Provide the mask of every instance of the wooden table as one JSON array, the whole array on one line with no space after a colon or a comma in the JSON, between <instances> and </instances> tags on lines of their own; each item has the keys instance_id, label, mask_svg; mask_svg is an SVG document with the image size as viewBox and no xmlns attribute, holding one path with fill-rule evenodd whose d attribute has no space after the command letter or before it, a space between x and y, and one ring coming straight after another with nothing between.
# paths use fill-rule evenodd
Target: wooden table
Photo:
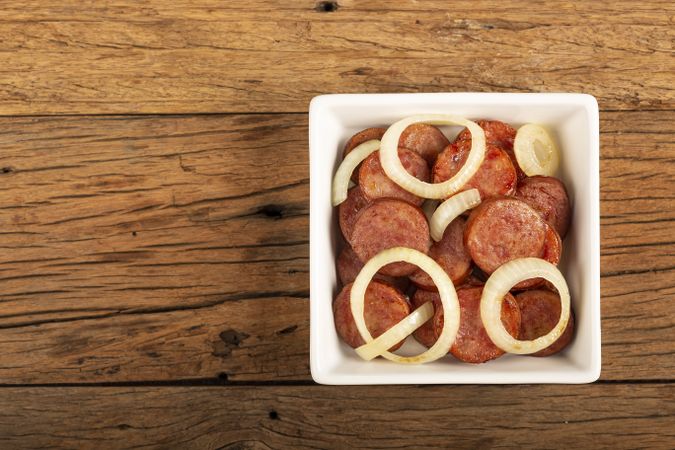
<instances>
[{"instance_id":1,"label":"wooden table","mask_svg":"<svg viewBox=\"0 0 675 450\"><path fill-rule=\"evenodd\" d=\"M584 448L675 447L675 243L673 234L675 215L675 5L669 1L568 2L322 1L119 1L106 6L75 1L42 0L39 5L9 0L0 9L0 302L0 448L55 447L104 448L142 446L245 449L324 447ZM584 92L597 96L601 110L601 173L603 366L601 380L592 385L323 387L313 384L308 369L308 191L307 106L313 95L337 92L447 92L451 91Z\"/></svg>"}]
</instances>

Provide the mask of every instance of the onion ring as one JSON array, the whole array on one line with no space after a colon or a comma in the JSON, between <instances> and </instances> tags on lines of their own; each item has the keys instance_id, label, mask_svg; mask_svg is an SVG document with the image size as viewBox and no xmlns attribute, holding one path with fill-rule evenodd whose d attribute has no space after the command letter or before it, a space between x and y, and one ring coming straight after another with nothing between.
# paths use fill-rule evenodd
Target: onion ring
<instances>
[{"instance_id":1,"label":"onion ring","mask_svg":"<svg viewBox=\"0 0 675 450\"><path fill-rule=\"evenodd\" d=\"M420 327L434 315L434 307L432 302L427 302L415 310L408 316L369 343L356 348L356 353L365 360L371 360L378 356L407 337Z\"/></svg>"},{"instance_id":2,"label":"onion ring","mask_svg":"<svg viewBox=\"0 0 675 450\"><path fill-rule=\"evenodd\" d=\"M381 251L366 263L354 281L350 294L351 311L358 330L363 340L368 344L374 340L366 326L364 315L365 292L371 280L380 268L389 263L403 261L416 265L426 272L432 278L438 289L445 319L443 329L436 343L426 351L416 356L408 357L396 355L388 351L384 351L381 356L392 361L404 364L419 364L433 361L440 358L446 354L454 341L459 328L460 318L460 311L458 299L453 283L445 271L431 258L423 253L413 249L404 247L395 247Z\"/></svg>"},{"instance_id":3,"label":"onion ring","mask_svg":"<svg viewBox=\"0 0 675 450\"><path fill-rule=\"evenodd\" d=\"M542 259L536 258L520 258L508 262L499 267L488 279L484 286L480 306L481 318L488 335L494 344L505 352L517 354L531 354L548 347L560 337L564 331L570 316L570 297L568 287L563 276L556 266ZM504 297L514 285L524 280L536 277L541 277L551 282L558 291L561 301L561 312L559 320L555 327L547 334L531 341L523 341L513 338L504 327L501 318L502 301Z\"/></svg>"},{"instance_id":4,"label":"onion ring","mask_svg":"<svg viewBox=\"0 0 675 450\"><path fill-rule=\"evenodd\" d=\"M349 184L352 173L356 167L372 153L380 147L380 140L369 140L359 145L346 155L335 174L332 185L332 205L336 206L345 201L348 195Z\"/></svg>"},{"instance_id":5,"label":"onion ring","mask_svg":"<svg viewBox=\"0 0 675 450\"><path fill-rule=\"evenodd\" d=\"M448 225L456 218L465 211L474 207L481 203L481 198L478 189L471 189L454 195L442 203L434 212L430 220L430 236L437 242L441 240Z\"/></svg>"},{"instance_id":6,"label":"onion ring","mask_svg":"<svg viewBox=\"0 0 675 450\"><path fill-rule=\"evenodd\" d=\"M526 124L518 129L514 142L514 152L519 166L527 176L533 176L537 175L550 176L554 175L558 167L560 158L559 151L554 141L546 130L542 126L534 124Z\"/></svg>"},{"instance_id":7,"label":"onion ring","mask_svg":"<svg viewBox=\"0 0 675 450\"><path fill-rule=\"evenodd\" d=\"M446 114L422 114L408 117L400 120L390 126L382 137L380 151L380 162L387 176L405 190L423 198L434 199L446 198L458 191L469 181L479 168L483 161L486 147L485 142L485 133L479 125L462 117ZM399 159L398 150L398 144L401 133L409 126L418 123L424 123L436 125L459 125L464 126L470 131L472 140L471 148L466 162L452 178L441 183L432 184L421 181L407 172Z\"/></svg>"}]
</instances>

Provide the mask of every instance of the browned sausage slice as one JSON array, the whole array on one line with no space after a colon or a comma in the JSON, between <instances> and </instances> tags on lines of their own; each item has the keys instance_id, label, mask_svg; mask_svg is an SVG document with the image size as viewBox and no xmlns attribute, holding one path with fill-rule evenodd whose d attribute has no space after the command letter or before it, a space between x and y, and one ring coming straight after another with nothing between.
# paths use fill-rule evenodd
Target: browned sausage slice
<instances>
[{"instance_id":1,"label":"browned sausage slice","mask_svg":"<svg viewBox=\"0 0 675 450\"><path fill-rule=\"evenodd\" d=\"M562 240L552 226L547 223L546 228L544 247L541 258L557 266L561 258L562 248ZM538 288L547 282L542 278L534 278L525 280L515 285L511 290L517 290Z\"/></svg>"},{"instance_id":2,"label":"browned sausage slice","mask_svg":"<svg viewBox=\"0 0 675 450\"><path fill-rule=\"evenodd\" d=\"M504 354L490 339L483 325L480 313L480 303L483 287L463 287L456 290L460 306L460 324L457 336L450 350L451 354L461 361L472 363L482 363L496 358ZM520 312L515 299L508 293L504 298L501 314L502 322L509 334L517 338L521 320ZM439 336L443 326L443 316L442 309L437 308L434 317L434 323L436 332L435 337Z\"/></svg>"},{"instance_id":3,"label":"browned sausage slice","mask_svg":"<svg viewBox=\"0 0 675 450\"><path fill-rule=\"evenodd\" d=\"M541 257L546 260L552 264L557 265L560 261L561 256L563 247L561 238L555 230L551 225L547 224L546 236L545 241L544 251Z\"/></svg>"},{"instance_id":4,"label":"browned sausage slice","mask_svg":"<svg viewBox=\"0 0 675 450\"><path fill-rule=\"evenodd\" d=\"M571 211L569 198L564 184L559 179L552 177L538 176L534 176L523 179L519 182L515 196L529 204L534 209L548 222L555 228L561 238L565 237L570 223Z\"/></svg>"},{"instance_id":5,"label":"browned sausage slice","mask_svg":"<svg viewBox=\"0 0 675 450\"><path fill-rule=\"evenodd\" d=\"M418 153L427 161L430 166L434 164L439 153L451 143L438 128L432 125L424 124L412 124L405 129L402 133L399 140L399 146L405 147Z\"/></svg>"},{"instance_id":6,"label":"browned sausage slice","mask_svg":"<svg viewBox=\"0 0 675 450\"><path fill-rule=\"evenodd\" d=\"M386 198L375 200L364 208L359 214L354 225L351 237L352 247L362 262L366 262L383 250L394 247L408 247L427 254L431 244L428 225L425 214L420 208L401 200ZM397 262L384 266L379 272L383 274L393 276L402 276L409 275L418 268L414 265L403 262Z\"/></svg>"},{"instance_id":7,"label":"browned sausage slice","mask_svg":"<svg viewBox=\"0 0 675 450\"><path fill-rule=\"evenodd\" d=\"M511 195L515 190L517 182L517 177L515 169L507 153L499 147L488 143L484 160L476 173L466 184L462 190L477 188L483 200L498 196ZM439 156L433 168L433 183L443 182L453 177L465 163L471 148L471 142L465 140L456 142L448 146Z\"/></svg>"},{"instance_id":8,"label":"browned sausage slice","mask_svg":"<svg viewBox=\"0 0 675 450\"><path fill-rule=\"evenodd\" d=\"M495 144L505 149L509 148L513 149L514 142L517 130L510 125L502 121L481 119L475 122L485 131L486 142ZM468 129L464 128L457 136L456 140L467 140L471 139L471 134Z\"/></svg>"},{"instance_id":9,"label":"browned sausage slice","mask_svg":"<svg viewBox=\"0 0 675 450\"><path fill-rule=\"evenodd\" d=\"M355 148L359 145L367 141L376 139L380 141L386 130L385 128L367 128L357 133L350 138L345 145L343 151L343 158ZM361 166L357 166L352 174L351 179L354 183L358 183L358 168Z\"/></svg>"},{"instance_id":10,"label":"browned sausage slice","mask_svg":"<svg viewBox=\"0 0 675 450\"><path fill-rule=\"evenodd\" d=\"M423 345L430 348L437 340L433 319L430 319L413 333L414 338ZM416 309L428 302L431 301L434 306L435 311L442 308L441 307L440 297L438 293L418 289L411 298L412 310Z\"/></svg>"},{"instance_id":11,"label":"browned sausage slice","mask_svg":"<svg viewBox=\"0 0 675 450\"><path fill-rule=\"evenodd\" d=\"M373 280L365 291L364 314L366 325L372 336L376 338L410 314L410 306L402 293L393 287ZM348 284L341 291L333 303L333 310L336 330L340 338L350 346L356 348L365 343L358 332L351 310L350 295L352 284ZM394 351L403 344L400 342L388 350Z\"/></svg>"},{"instance_id":12,"label":"browned sausage slice","mask_svg":"<svg viewBox=\"0 0 675 450\"><path fill-rule=\"evenodd\" d=\"M353 282L360 272L364 265L350 246L345 246L337 258L337 270L338 276L343 286ZM403 292L409 287L408 279L404 277L399 278L378 274L373 277L374 279L385 283L395 287Z\"/></svg>"},{"instance_id":13,"label":"browned sausage slice","mask_svg":"<svg viewBox=\"0 0 675 450\"><path fill-rule=\"evenodd\" d=\"M456 286L462 283L468 276L471 272L471 259L464 245L463 233L466 222L464 218L459 217L448 225L441 240L432 244L428 254L443 268ZM419 269L410 276L410 280L417 286L422 289L433 291L438 291L430 276L420 269Z\"/></svg>"},{"instance_id":14,"label":"browned sausage slice","mask_svg":"<svg viewBox=\"0 0 675 450\"><path fill-rule=\"evenodd\" d=\"M364 207L370 203L368 199L363 195L359 186L356 186L348 190L348 195L346 200L338 206L339 225L344 237L347 242L351 242L351 236L354 224L359 213Z\"/></svg>"},{"instance_id":15,"label":"browned sausage slice","mask_svg":"<svg viewBox=\"0 0 675 450\"><path fill-rule=\"evenodd\" d=\"M405 190L399 186L387 176L382 167L380 162L379 151L376 151L367 157L363 162L359 171L359 184L365 197L371 200L379 198L397 198L419 206L423 203L424 199L413 194ZM399 157L403 165L407 172L419 179L426 182L430 181L430 172L429 167L424 159L417 153L411 150L399 147L398 151Z\"/></svg>"},{"instance_id":16,"label":"browned sausage slice","mask_svg":"<svg viewBox=\"0 0 675 450\"><path fill-rule=\"evenodd\" d=\"M542 257L545 245L547 229L546 222L527 204L514 198L497 198L484 202L472 211L465 227L464 238L466 247L471 257L481 270L489 275L503 264L514 259L526 257Z\"/></svg>"},{"instance_id":17,"label":"browned sausage slice","mask_svg":"<svg viewBox=\"0 0 675 450\"><path fill-rule=\"evenodd\" d=\"M495 120L479 120L475 122L484 130L487 143L496 145L505 150L516 170L518 181L526 176L518 164L513 147L517 130L507 123ZM456 141L464 140L471 141L471 136L468 129L465 129L457 135Z\"/></svg>"},{"instance_id":18,"label":"browned sausage slice","mask_svg":"<svg viewBox=\"0 0 675 450\"><path fill-rule=\"evenodd\" d=\"M557 323L560 317L561 308L558 294L547 290L530 290L517 294L515 298L521 313L521 321L520 326L519 339L524 340L532 340L542 336L550 332ZM562 335L552 344L548 347L532 355L533 356L548 356L560 351L570 343L573 337L574 331L574 315L571 310L568 323Z\"/></svg>"},{"instance_id":19,"label":"browned sausage slice","mask_svg":"<svg viewBox=\"0 0 675 450\"><path fill-rule=\"evenodd\" d=\"M559 264L562 254L563 245L560 237L553 227L547 223L546 228L547 228L543 253L541 258L555 265ZM514 287L514 289L529 289L551 283L542 278L525 280Z\"/></svg>"},{"instance_id":20,"label":"browned sausage slice","mask_svg":"<svg viewBox=\"0 0 675 450\"><path fill-rule=\"evenodd\" d=\"M346 246L340 253L337 259L337 269L338 277L343 286L353 282L356 278L364 265L350 246Z\"/></svg>"}]
</instances>

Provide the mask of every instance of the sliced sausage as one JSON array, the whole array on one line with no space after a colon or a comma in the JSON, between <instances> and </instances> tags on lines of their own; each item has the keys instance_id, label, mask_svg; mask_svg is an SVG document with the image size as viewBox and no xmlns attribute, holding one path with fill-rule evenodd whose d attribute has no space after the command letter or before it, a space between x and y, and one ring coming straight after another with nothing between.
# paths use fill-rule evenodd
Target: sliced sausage
<instances>
[{"instance_id":1,"label":"sliced sausage","mask_svg":"<svg viewBox=\"0 0 675 450\"><path fill-rule=\"evenodd\" d=\"M376 338L410 314L410 307L404 295L394 287L373 280L366 289L364 307L364 314L366 325L372 336ZM333 310L336 330L340 338L350 346L356 348L365 343L358 332L351 310L350 295L352 284L348 284L341 291L333 303ZM403 342L399 342L389 350L393 351L401 346Z\"/></svg>"},{"instance_id":2,"label":"sliced sausage","mask_svg":"<svg viewBox=\"0 0 675 450\"><path fill-rule=\"evenodd\" d=\"M350 246L345 246L337 258L337 270L338 276L343 286L353 282L360 272L364 265ZM377 280L395 287L403 292L409 287L408 279L403 277L393 277L377 273L373 278Z\"/></svg>"},{"instance_id":3,"label":"sliced sausage","mask_svg":"<svg viewBox=\"0 0 675 450\"><path fill-rule=\"evenodd\" d=\"M434 323L433 318L425 323L413 333L413 336L418 342L427 347L431 347L436 342L437 338L435 332ZM442 307L441 306L440 297L438 293L418 289L411 298L412 308L410 309L414 310L426 303L431 301L434 306L434 312Z\"/></svg>"},{"instance_id":4,"label":"sliced sausage","mask_svg":"<svg viewBox=\"0 0 675 450\"><path fill-rule=\"evenodd\" d=\"M518 181L526 176L518 164L514 151L514 142L517 130L507 123L495 120L479 120L475 122L485 131L486 143L496 145L505 150L512 162L517 173ZM457 137L456 141L464 140L471 141L471 135L468 129L464 128Z\"/></svg>"},{"instance_id":5,"label":"sliced sausage","mask_svg":"<svg viewBox=\"0 0 675 450\"><path fill-rule=\"evenodd\" d=\"M399 146L407 148L416 152L422 156L427 161L430 166L434 164L439 153L451 143L438 128L432 125L424 124L414 124L407 127L402 133L399 140Z\"/></svg>"},{"instance_id":6,"label":"sliced sausage","mask_svg":"<svg viewBox=\"0 0 675 450\"><path fill-rule=\"evenodd\" d=\"M343 158L355 148L359 145L367 141L376 139L380 141L386 130L385 128L367 128L357 133L350 138L345 145L343 151ZM351 179L354 183L358 183L358 168L361 166L357 166L352 174Z\"/></svg>"},{"instance_id":7,"label":"sliced sausage","mask_svg":"<svg viewBox=\"0 0 675 450\"><path fill-rule=\"evenodd\" d=\"M471 259L464 245L463 235L464 227L466 222L464 218L459 217L448 225L441 240L432 244L428 254L441 266L451 279L454 285L459 285L468 277L471 272ZM420 269L418 269L410 276L410 280L418 287L426 290L437 291L437 288L430 276Z\"/></svg>"},{"instance_id":8,"label":"sliced sausage","mask_svg":"<svg viewBox=\"0 0 675 450\"><path fill-rule=\"evenodd\" d=\"M457 336L450 349L450 353L461 361L472 363L482 363L496 358L504 354L490 339L483 325L480 313L480 303L483 287L464 287L457 289L457 293L460 307L460 324ZM501 320L509 334L517 338L521 322L520 311L513 296L507 294L504 298L501 313ZM435 336L437 340L443 328L443 314L442 309L437 308L434 317Z\"/></svg>"},{"instance_id":9,"label":"sliced sausage","mask_svg":"<svg viewBox=\"0 0 675 450\"><path fill-rule=\"evenodd\" d=\"M486 142L495 144L505 149L509 148L513 148L515 138L517 130L510 125L502 121L481 119L481 120L474 121L485 131ZM471 140L471 134L469 130L465 128L457 136L456 140Z\"/></svg>"},{"instance_id":10,"label":"sliced sausage","mask_svg":"<svg viewBox=\"0 0 675 450\"><path fill-rule=\"evenodd\" d=\"M570 223L571 211L569 198L564 184L558 179L553 177L537 176L522 179L518 184L515 196L529 204L534 209L548 222L553 226L561 237L564 238L567 232Z\"/></svg>"},{"instance_id":11,"label":"sliced sausage","mask_svg":"<svg viewBox=\"0 0 675 450\"><path fill-rule=\"evenodd\" d=\"M507 153L496 145L488 144L483 162L476 173L465 185L462 190L477 188L483 200L498 196L510 195L515 192L517 177L515 169ZM433 168L433 183L439 183L445 181L453 177L465 163L470 151L470 141L463 140L449 145L439 156Z\"/></svg>"},{"instance_id":12,"label":"sliced sausage","mask_svg":"<svg viewBox=\"0 0 675 450\"><path fill-rule=\"evenodd\" d=\"M562 244L562 240L560 236L550 224L547 224L547 228L545 242L544 251L542 255L542 258L555 265L558 265L561 257L563 245Z\"/></svg>"},{"instance_id":13,"label":"sliced sausage","mask_svg":"<svg viewBox=\"0 0 675 450\"><path fill-rule=\"evenodd\" d=\"M516 295L515 298L521 313L521 321L520 326L519 339L524 340L533 340L546 334L552 330L559 320L561 311L560 300L558 294L547 290L529 290ZM533 356L548 356L560 351L570 343L573 337L574 331L574 314L570 310L570 317L567 325L562 335L552 344L548 347L532 355Z\"/></svg>"},{"instance_id":14,"label":"sliced sausage","mask_svg":"<svg viewBox=\"0 0 675 450\"><path fill-rule=\"evenodd\" d=\"M558 265L562 252L562 240L553 227L547 223L546 228L544 247L541 258L555 265ZM533 289L548 283L544 278L534 278L522 281L513 287L512 290Z\"/></svg>"},{"instance_id":15,"label":"sliced sausage","mask_svg":"<svg viewBox=\"0 0 675 450\"><path fill-rule=\"evenodd\" d=\"M353 282L356 278L364 265L350 246L345 246L337 258L337 273L341 283L343 286Z\"/></svg>"},{"instance_id":16,"label":"sliced sausage","mask_svg":"<svg viewBox=\"0 0 675 450\"><path fill-rule=\"evenodd\" d=\"M368 199L363 195L359 186L356 186L349 189L347 199L338 206L338 216L340 228L344 237L347 242L351 242L351 236L354 224L360 210L370 203Z\"/></svg>"},{"instance_id":17,"label":"sliced sausage","mask_svg":"<svg viewBox=\"0 0 675 450\"><path fill-rule=\"evenodd\" d=\"M543 256L547 237L547 224L529 205L515 198L496 198L484 202L472 211L464 231L464 241L469 254L477 266L487 274L491 274L499 267L505 263L514 259L526 257L535 257L539 258ZM513 289L519 289L529 286L539 281L535 279L533 281L527 280L516 285Z\"/></svg>"},{"instance_id":18,"label":"sliced sausage","mask_svg":"<svg viewBox=\"0 0 675 450\"><path fill-rule=\"evenodd\" d=\"M419 206L423 203L424 199L413 194L405 190L399 186L387 176L380 162L379 151L376 151L367 157L363 162L359 171L359 184L365 197L371 200L379 198L397 198ZM419 179L426 182L430 181L430 172L429 167L424 159L417 153L399 146L398 151L399 158L407 172Z\"/></svg>"},{"instance_id":19,"label":"sliced sausage","mask_svg":"<svg viewBox=\"0 0 675 450\"><path fill-rule=\"evenodd\" d=\"M431 246L428 223L424 214L420 208L401 200L386 198L375 200L364 208L359 214L354 225L351 237L352 247L362 262L366 262L383 250L394 247L406 247L415 249L426 254ZM416 266L405 262L397 262L384 266L379 272L383 274L393 276L404 276L409 275L416 270Z\"/></svg>"}]
</instances>

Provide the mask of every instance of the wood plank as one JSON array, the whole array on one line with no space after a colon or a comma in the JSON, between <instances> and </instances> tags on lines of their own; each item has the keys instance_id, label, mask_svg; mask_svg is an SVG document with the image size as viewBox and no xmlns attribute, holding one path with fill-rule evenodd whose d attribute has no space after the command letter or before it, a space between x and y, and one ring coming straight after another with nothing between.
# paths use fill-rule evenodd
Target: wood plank
<instances>
[{"instance_id":1,"label":"wood plank","mask_svg":"<svg viewBox=\"0 0 675 450\"><path fill-rule=\"evenodd\" d=\"M61 383L172 380L226 376L235 381L308 380L308 176L305 115L267 115L133 116L0 118L0 271L2 311L0 315L0 343L4 349L0 383ZM671 225L673 218L675 112L603 112L602 116L602 245L603 379L671 379L675 370L675 349L670 338L674 324L670 306L675 287Z\"/></svg>"},{"instance_id":2,"label":"wood plank","mask_svg":"<svg viewBox=\"0 0 675 450\"><path fill-rule=\"evenodd\" d=\"M305 119L298 116L249 116L37 118L3 119L0 201L0 281L3 285L0 340L13 345L0 368L2 382L20 383L168 379L217 376L222 373L234 373L241 379L307 378L308 216L308 176Z\"/></svg>"},{"instance_id":3,"label":"wood plank","mask_svg":"<svg viewBox=\"0 0 675 450\"><path fill-rule=\"evenodd\" d=\"M194 306L208 298L233 296L245 292L266 295L273 293L307 294L307 247L308 179L305 144L306 123L291 116L240 116L179 118L8 119L6 131L0 140L3 149L0 166L6 168L0 200L2 207L2 247L6 250L0 263L5 312L17 312L26 307L40 315L78 301L86 312L106 314L156 305ZM94 309L103 305L89 301L94 290L112 308ZM46 294L49 302L32 303L32 294ZM5 326L26 319L11 315Z\"/></svg>"},{"instance_id":4,"label":"wood plank","mask_svg":"<svg viewBox=\"0 0 675 450\"><path fill-rule=\"evenodd\" d=\"M675 320L669 312L669 303L675 293L675 242L673 238L673 223L675 219L675 131L672 114L640 114L619 113L602 115L601 126L601 269L603 353L603 373L610 379L621 366L620 372L630 374L629 378L659 378L649 374L651 367L661 367L667 370L657 372L670 379L675 371L675 346L669 337L675 327Z\"/></svg>"},{"instance_id":5,"label":"wood plank","mask_svg":"<svg viewBox=\"0 0 675 450\"><path fill-rule=\"evenodd\" d=\"M238 300L217 297L201 306L184 308L166 303L166 312L90 314L75 311L61 319L46 322L39 326L23 326L0 330L0 342L5 346L0 372L0 382L32 384L63 382L88 383L120 381L173 380L205 377L236 380L270 380L309 379L309 342L308 299L281 295L255 298L243 291Z\"/></svg>"},{"instance_id":6,"label":"wood plank","mask_svg":"<svg viewBox=\"0 0 675 450\"><path fill-rule=\"evenodd\" d=\"M669 112L640 114L622 113L603 113L601 121L601 157L600 166L602 258L602 272L607 275L623 272L673 270L675 244L672 231L675 218L675 146L674 142L675 128L673 121L675 114Z\"/></svg>"},{"instance_id":7,"label":"wood plank","mask_svg":"<svg viewBox=\"0 0 675 450\"><path fill-rule=\"evenodd\" d=\"M0 23L0 54L6 55L0 75L0 114L256 112L303 112L314 95L335 92L503 91L518 92L585 92L595 95L603 108L619 110L636 109L673 109L675 104L672 18L675 10L672 2L589 2L527 1L493 2L455 1L449 9L446 1L398 2L395 7L384 1L297 2L269 1L180 1L121 2L81 6L81 2L48 0L35 7L16 1L5 2ZM322 12L326 3L333 12Z\"/></svg>"},{"instance_id":8,"label":"wood plank","mask_svg":"<svg viewBox=\"0 0 675 450\"><path fill-rule=\"evenodd\" d=\"M594 448L672 448L675 437L675 385L618 385L561 386L314 387L310 386L201 388L197 387L77 388L8 388L0 390L3 407L0 413L0 438L6 448L66 447L71 448L100 448L102 441L106 448L202 448L206 449L333 448L449 448L468 449L502 447L533 448L588 448L591 442Z\"/></svg>"}]
</instances>

